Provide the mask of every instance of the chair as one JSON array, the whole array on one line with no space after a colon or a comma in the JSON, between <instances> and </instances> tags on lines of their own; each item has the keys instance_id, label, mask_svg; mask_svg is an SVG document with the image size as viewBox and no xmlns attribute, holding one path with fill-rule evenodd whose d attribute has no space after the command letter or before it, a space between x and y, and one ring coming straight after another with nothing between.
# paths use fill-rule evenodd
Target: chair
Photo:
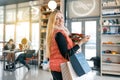
<instances>
[{"instance_id":1,"label":"chair","mask_svg":"<svg viewBox=\"0 0 120 80\"><path fill-rule=\"evenodd\" d=\"M36 58L35 54L35 50L27 50L26 55L26 59L25 59L27 64L28 63L31 61L34 62L32 61Z\"/></svg>"}]
</instances>

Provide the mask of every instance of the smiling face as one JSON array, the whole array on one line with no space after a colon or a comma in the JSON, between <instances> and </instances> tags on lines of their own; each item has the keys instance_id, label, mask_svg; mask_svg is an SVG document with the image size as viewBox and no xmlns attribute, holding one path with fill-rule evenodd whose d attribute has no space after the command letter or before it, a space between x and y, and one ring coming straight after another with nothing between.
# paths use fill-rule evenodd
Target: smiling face
<instances>
[{"instance_id":1,"label":"smiling face","mask_svg":"<svg viewBox=\"0 0 120 80\"><path fill-rule=\"evenodd\" d=\"M56 18L55 23L56 26L61 27L64 25L64 19L62 13L61 14L60 12L56 14Z\"/></svg>"}]
</instances>

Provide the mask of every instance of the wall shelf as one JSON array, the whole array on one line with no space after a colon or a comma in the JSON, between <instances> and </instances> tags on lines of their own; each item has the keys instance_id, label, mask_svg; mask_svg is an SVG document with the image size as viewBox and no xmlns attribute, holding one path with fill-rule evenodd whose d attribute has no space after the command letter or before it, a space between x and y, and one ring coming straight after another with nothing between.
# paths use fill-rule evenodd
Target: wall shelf
<instances>
[{"instance_id":1,"label":"wall shelf","mask_svg":"<svg viewBox=\"0 0 120 80\"><path fill-rule=\"evenodd\" d=\"M118 5L116 6L103 6L102 9L113 9L120 8L120 6Z\"/></svg>"},{"instance_id":2,"label":"wall shelf","mask_svg":"<svg viewBox=\"0 0 120 80\"><path fill-rule=\"evenodd\" d=\"M102 36L110 37L114 36L112 37L120 37L120 34L109 34L105 33L107 34L102 34Z\"/></svg>"},{"instance_id":3,"label":"wall shelf","mask_svg":"<svg viewBox=\"0 0 120 80\"><path fill-rule=\"evenodd\" d=\"M119 26L120 28L120 24L113 24L111 25L101 25L104 27L112 27L110 26L118 27Z\"/></svg>"},{"instance_id":4,"label":"wall shelf","mask_svg":"<svg viewBox=\"0 0 120 80\"><path fill-rule=\"evenodd\" d=\"M102 54L102 56L120 56L120 54L115 54L106 53Z\"/></svg>"},{"instance_id":5,"label":"wall shelf","mask_svg":"<svg viewBox=\"0 0 120 80\"><path fill-rule=\"evenodd\" d=\"M119 6L117 2L116 4L116 0L101 0L101 17L100 15L101 21L101 30L102 28L101 33L101 71L100 71L102 76L102 74L105 74L120 75L120 54L119 55L118 53L120 53L120 45L119 43L120 37L120 33L119 35L120 31L120 4ZM112 54L112 50L113 51L117 53L118 54ZM109 53L104 52L107 51L107 49ZM113 3L115 4L112 4Z\"/></svg>"},{"instance_id":6,"label":"wall shelf","mask_svg":"<svg viewBox=\"0 0 120 80\"><path fill-rule=\"evenodd\" d=\"M101 17L106 18L116 18L120 17L120 14L116 14L118 15L104 15Z\"/></svg>"},{"instance_id":7,"label":"wall shelf","mask_svg":"<svg viewBox=\"0 0 120 80\"><path fill-rule=\"evenodd\" d=\"M109 47L120 47L120 44L102 44L102 46Z\"/></svg>"},{"instance_id":8,"label":"wall shelf","mask_svg":"<svg viewBox=\"0 0 120 80\"><path fill-rule=\"evenodd\" d=\"M45 61L43 60L47 60L46 59L45 55L46 57L45 53L46 55L46 33L47 27L49 16L52 11L48 8L48 4L42 4L40 7L40 12L41 10L40 15L40 26L41 24L40 29L40 39L41 43L40 41L41 50L40 55L41 53L40 58L40 68L42 68L42 65L41 64ZM60 0L57 0L57 8L60 7ZM44 0L44 3L46 3L46 0ZM47 1L47 3L48 3L48 2Z\"/></svg>"}]
</instances>

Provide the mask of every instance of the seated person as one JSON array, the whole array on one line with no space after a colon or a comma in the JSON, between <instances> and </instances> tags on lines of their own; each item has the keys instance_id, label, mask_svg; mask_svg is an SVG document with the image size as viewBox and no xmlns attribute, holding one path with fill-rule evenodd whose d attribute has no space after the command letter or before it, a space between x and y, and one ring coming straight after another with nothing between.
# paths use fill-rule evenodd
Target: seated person
<instances>
[{"instance_id":1,"label":"seated person","mask_svg":"<svg viewBox=\"0 0 120 80\"><path fill-rule=\"evenodd\" d=\"M14 50L15 49L15 45L13 39L11 39L5 44L4 49L5 50ZM15 61L14 60L14 53L9 53L5 52L4 55L6 54L8 63L11 62Z\"/></svg>"},{"instance_id":2,"label":"seated person","mask_svg":"<svg viewBox=\"0 0 120 80\"><path fill-rule=\"evenodd\" d=\"M21 49L22 50L25 52L19 54L15 61L15 63L16 65L18 61L27 67L28 70L30 70L30 68L28 64L27 64L25 60L28 53L29 55L29 52L27 51L33 49L31 48L31 44L30 41L29 41L25 38L23 38L21 42L21 44L19 44L19 46Z\"/></svg>"},{"instance_id":3,"label":"seated person","mask_svg":"<svg viewBox=\"0 0 120 80\"><path fill-rule=\"evenodd\" d=\"M16 65L18 61L19 62L23 64L23 65L27 67L28 70L30 70L30 68L28 64L27 64L25 60L27 59L25 58L32 57L35 52L35 50L27 50L26 53L20 54L15 61L15 63Z\"/></svg>"},{"instance_id":4,"label":"seated person","mask_svg":"<svg viewBox=\"0 0 120 80\"><path fill-rule=\"evenodd\" d=\"M21 41L21 44L19 44L19 47L21 47L21 50L28 50L32 49L31 42L25 38L24 37Z\"/></svg>"}]
</instances>

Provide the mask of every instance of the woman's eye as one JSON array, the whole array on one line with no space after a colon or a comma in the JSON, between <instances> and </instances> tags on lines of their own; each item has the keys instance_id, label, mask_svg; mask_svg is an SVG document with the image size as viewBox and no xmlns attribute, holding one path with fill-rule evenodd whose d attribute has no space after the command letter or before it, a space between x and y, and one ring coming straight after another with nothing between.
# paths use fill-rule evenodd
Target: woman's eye
<instances>
[{"instance_id":1,"label":"woman's eye","mask_svg":"<svg viewBox=\"0 0 120 80\"><path fill-rule=\"evenodd\" d=\"M63 17L57 17L56 20L63 19Z\"/></svg>"},{"instance_id":2,"label":"woman's eye","mask_svg":"<svg viewBox=\"0 0 120 80\"><path fill-rule=\"evenodd\" d=\"M56 18L57 21L59 18Z\"/></svg>"}]
</instances>

